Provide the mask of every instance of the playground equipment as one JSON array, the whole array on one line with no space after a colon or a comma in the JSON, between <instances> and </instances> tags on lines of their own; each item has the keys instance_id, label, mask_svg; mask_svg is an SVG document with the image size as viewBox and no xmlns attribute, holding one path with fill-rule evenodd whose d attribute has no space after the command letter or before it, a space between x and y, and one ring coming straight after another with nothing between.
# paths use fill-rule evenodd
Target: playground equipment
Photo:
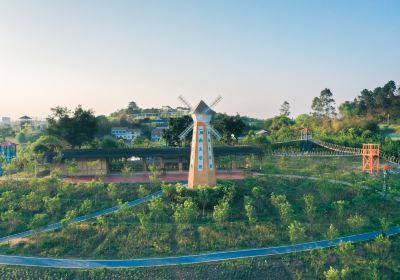
<instances>
[{"instance_id":1,"label":"playground equipment","mask_svg":"<svg viewBox=\"0 0 400 280\"><path fill-rule=\"evenodd\" d=\"M281 151L272 150L272 156L296 156L300 157L307 156L362 156L362 170L372 173L378 173L380 169L380 159L384 160L395 169L400 169L400 159L396 156L383 153L378 144L363 144L363 148L347 147L327 142L314 138L311 129L305 128L300 130L300 137L293 140L289 140L275 143ZM284 145L287 148L283 148Z\"/></svg>"},{"instance_id":2,"label":"playground equipment","mask_svg":"<svg viewBox=\"0 0 400 280\"><path fill-rule=\"evenodd\" d=\"M10 141L7 141L0 144L0 156L3 156L5 160L7 162L16 157L17 151L17 144L14 143Z\"/></svg>"},{"instance_id":3,"label":"playground equipment","mask_svg":"<svg viewBox=\"0 0 400 280\"><path fill-rule=\"evenodd\" d=\"M4 160L0 161L0 176L4 175L3 174L3 171L2 166L3 162L9 162L14 158L16 157L17 153L17 144L14 143L10 141L6 141L2 143L0 143L0 157Z\"/></svg>"},{"instance_id":4,"label":"playground equipment","mask_svg":"<svg viewBox=\"0 0 400 280\"><path fill-rule=\"evenodd\" d=\"M301 136L300 136L301 138L299 139L307 141L313 139L313 137L312 130L308 128L304 128L300 130Z\"/></svg>"},{"instance_id":5,"label":"playground equipment","mask_svg":"<svg viewBox=\"0 0 400 280\"><path fill-rule=\"evenodd\" d=\"M213 113L212 109L222 98L220 95L209 107L202 99L194 109L182 96L179 96L179 100L185 105L190 108L193 124L186 128L179 137L182 139L193 129L189 172L188 179L188 187L193 188L201 185L216 186L216 168L214 158L211 136L212 132L219 140L222 136L212 127L210 123Z\"/></svg>"},{"instance_id":6,"label":"playground equipment","mask_svg":"<svg viewBox=\"0 0 400 280\"><path fill-rule=\"evenodd\" d=\"M372 175L374 172L378 173L380 169L380 145L378 144L363 144L362 153L362 170L365 171L369 171Z\"/></svg>"},{"instance_id":7,"label":"playground equipment","mask_svg":"<svg viewBox=\"0 0 400 280\"><path fill-rule=\"evenodd\" d=\"M386 183L386 176L389 171L390 171L390 167L386 164L385 165L384 164L382 168L383 170L383 178L384 176L383 192L384 198L386 198L387 194L387 188L388 190Z\"/></svg>"}]
</instances>

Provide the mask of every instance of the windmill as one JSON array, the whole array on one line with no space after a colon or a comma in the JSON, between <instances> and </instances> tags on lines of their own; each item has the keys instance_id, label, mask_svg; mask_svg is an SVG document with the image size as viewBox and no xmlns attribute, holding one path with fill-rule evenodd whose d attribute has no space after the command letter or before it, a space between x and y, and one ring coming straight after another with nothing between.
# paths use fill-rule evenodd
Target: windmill
<instances>
[{"instance_id":1,"label":"windmill","mask_svg":"<svg viewBox=\"0 0 400 280\"><path fill-rule=\"evenodd\" d=\"M219 96L208 106L202 99L194 108L181 96L179 96L179 100L190 109L190 113L193 120L193 123L184 130L179 136L180 139L185 138L188 133L193 129L193 133L191 145L191 151L189 172L188 179L188 187L193 188L200 185L216 186L216 171L213 152L211 134L214 134L217 139L221 139L221 135L211 126L210 122L214 113L212 110L223 98Z\"/></svg>"}]
</instances>

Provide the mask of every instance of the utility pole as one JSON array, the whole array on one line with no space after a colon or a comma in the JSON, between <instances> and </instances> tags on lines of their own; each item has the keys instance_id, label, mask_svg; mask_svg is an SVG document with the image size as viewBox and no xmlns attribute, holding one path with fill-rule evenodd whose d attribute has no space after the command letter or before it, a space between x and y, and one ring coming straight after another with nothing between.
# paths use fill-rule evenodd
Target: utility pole
<instances>
[{"instance_id":1,"label":"utility pole","mask_svg":"<svg viewBox=\"0 0 400 280\"><path fill-rule=\"evenodd\" d=\"M34 152L33 157L34 155L34 177L37 178L37 156Z\"/></svg>"},{"instance_id":2,"label":"utility pole","mask_svg":"<svg viewBox=\"0 0 400 280\"><path fill-rule=\"evenodd\" d=\"M385 164L383 167L384 182L383 185L383 195L386 200L387 192L386 177L387 173L390 169L388 165Z\"/></svg>"}]
</instances>

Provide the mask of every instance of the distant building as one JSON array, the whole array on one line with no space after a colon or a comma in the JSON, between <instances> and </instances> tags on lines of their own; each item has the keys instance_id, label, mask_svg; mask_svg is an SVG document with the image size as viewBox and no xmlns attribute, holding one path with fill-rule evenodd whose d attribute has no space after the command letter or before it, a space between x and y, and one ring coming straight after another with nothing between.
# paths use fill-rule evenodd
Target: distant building
<instances>
[{"instance_id":1,"label":"distant building","mask_svg":"<svg viewBox=\"0 0 400 280\"><path fill-rule=\"evenodd\" d=\"M140 109L136 102L132 101L130 103L129 101L128 109L132 111L130 112L135 112L140 110Z\"/></svg>"},{"instance_id":2,"label":"distant building","mask_svg":"<svg viewBox=\"0 0 400 280\"><path fill-rule=\"evenodd\" d=\"M41 132L45 130L48 126L48 122L45 120L37 120L33 121L33 126L32 128L34 132Z\"/></svg>"},{"instance_id":3,"label":"distant building","mask_svg":"<svg viewBox=\"0 0 400 280\"><path fill-rule=\"evenodd\" d=\"M18 119L19 124L21 128L21 129L25 127L27 125L32 125L33 121L34 120L30 117L26 115L23 116Z\"/></svg>"},{"instance_id":4,"label":"distant building","mask_svg":"<svg viewBox=\"0 0 400 280\"><path fill-rule=\"evenodd\" d=\"M171 107L167 105L163 105L165 106L162 106L161 110L164 111L171 111L175 110Z\"/></svg>"},{"instance_id":5,"label":"distant building","mask_svg":"<svg viewBox=\"0 0 400 280\"><path fill-rule=\"evenodd\" d=\"M152 123L156 125L158 127L164 127L164 128L168 127L168 120L162 118L158 118L152 121Z\"/></svg>"},{"instance_id":6,"label":"distant building","mask_svg":"<svg viewBox=\"0 0 400 280\"><path fill-rule=\"evenodd\" d=\"M11 124L11 118L9 117L2 117L1 119L1 123L4 124L8 125Z\"/></svg>"},{"instance_id":7,"label":"distant building","mask_svg":"<svg viewBox=\"0 0 400 280\"><path fill-rule=\"evenodd\" d=\"M188 114L190 113L190 109L185 107L178 107L177 106L176 111L183 114L184 115Z\"/></svg>"},{"instance_id":8,"label":"distant building","mask_svg":"<svg viewBox=\"0 0 400 280\"><path fill-rule=\"evenodd\" d=\"M26 115L23 116L18 119L20 122L31 122L34 120L32 118Z\"/></svg>"},{"instance_id":9,"label":"distant building","mask_svg":"<svg viewBox=\"0 0 400 280\"><path fill-rule=\"evenodd\" d=\"M151 141L155 141L153 142L160 141L162 139L163 133L165 129L166 131L167 127L157 127L155 128L151 131Z\"/></svg>"},{"instance_id":10,"label":"distant building","mask_svg":"<svg viewBox=\"0 0 400 280\"><path fill-rule=\"evenodd\" d=\"M128 140L132 140L141 135L141 129L130 129L126 127L114 127L111 129L111 133L115 138L120 139Z\"/></svg>"}]
</instances>

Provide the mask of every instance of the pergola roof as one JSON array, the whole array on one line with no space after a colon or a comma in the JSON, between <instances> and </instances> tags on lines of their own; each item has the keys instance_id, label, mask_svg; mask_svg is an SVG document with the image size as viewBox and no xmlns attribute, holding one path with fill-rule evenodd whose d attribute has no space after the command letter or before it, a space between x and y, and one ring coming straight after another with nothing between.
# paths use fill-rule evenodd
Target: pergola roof
<instances>
[{"instance_id":1,"label":"pergola roof","mask_svg":"<svg viewBox=\"0 0 400 280\"><path fill-rule=\"evenodd\" d=\"M152 157L168 157L173 158L186 157L190 157L190 148L188 147L180 148L165 147L161 148L138 148L122 149L118 148L106 149L69 149L63 151L63 159L99 159L122 158L137 157L141 158ZM225 146L223 147L214 147L214 152L215 156L239 155L262 154L262 149L252 146Z\"/></svg>"},{"instance_id":2,"label":"pergola roof","mask_svg":"<svg viewBox=\"0 0 400 280\"><path fill-rule=\"evenodd\" d=\"M33 119L26 115L23 116L18 119L21 120L31 120Z\"/></svg>"}]
</instances>

